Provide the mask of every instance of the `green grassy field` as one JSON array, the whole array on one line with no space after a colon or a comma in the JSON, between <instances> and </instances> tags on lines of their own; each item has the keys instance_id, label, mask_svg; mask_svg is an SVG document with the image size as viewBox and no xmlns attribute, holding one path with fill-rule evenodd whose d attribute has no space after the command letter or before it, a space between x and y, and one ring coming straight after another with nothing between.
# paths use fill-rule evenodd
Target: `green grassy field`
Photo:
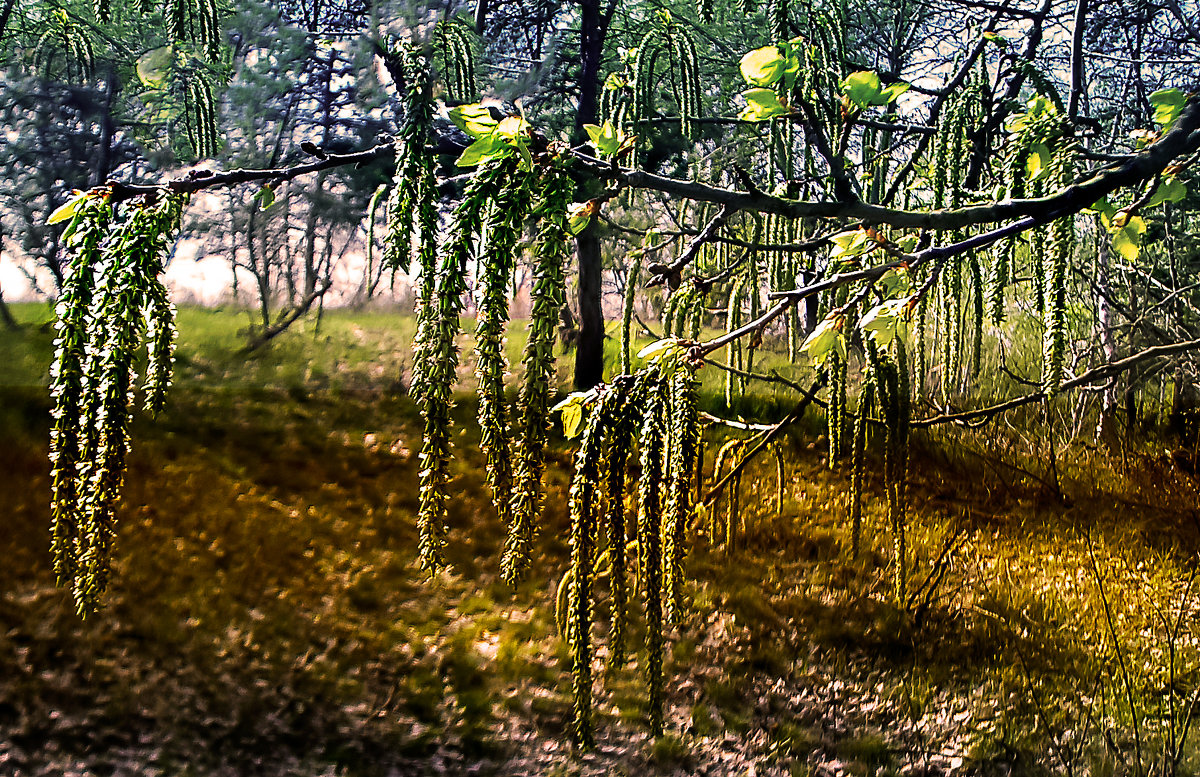
<instances>
[{"instance_id":1,"label":"green grassy field","mask_svg":"<svg viewBox=\"0 0 1200 777\"><path fill-rule=\"evenodd\" d=\"M465 352L450 519L450 571L430 580L417 567L415 515L419 419L407 395L413 322L393 313L332 311L249 358L238 354L244 313L182 309L178 380L163 416L137 420L108 607L81 622L49 571L47 367L53 338L45 305L18 305L23 330L0 334L0 513L4 582L0 587L0 774L317 775L499 774L893 774L1196 773L1191 715L1200 691L1199 608L1193 582L1198 541L1197 481L1168 458L1147 453L1117 461L1081 446L1064 451L1061 496L1032 469L1036 451L1000 456L996 428L917 438L909 487L912 581L928 594L901 608L890 597L890 543L880 482L870 477L865 550L850 559L845 472L827 468L816 413L782 443L783 482L771 457L752 465L741 484L742 545L730 553L698 538L688 557L690 615L671 636L667 736L652 742L644 732L643 686L636 664L598 678L598 749L575 757L566 743L570 682L552 608L564 564L571 446L556 435L546 478L547 512L531 579L514 592L497 578L503 533L485 490L469 393L471 357ZM787 397L770 386L749 392L758 411L787 413ZM708 371L706 405L721 413L722 378ZM517 324L507 346L516 365L522 338ZM560 388L569 389L570 358L560 362ZM710 468L720 436L708 432Z\"/></svg>"}]
</instances>

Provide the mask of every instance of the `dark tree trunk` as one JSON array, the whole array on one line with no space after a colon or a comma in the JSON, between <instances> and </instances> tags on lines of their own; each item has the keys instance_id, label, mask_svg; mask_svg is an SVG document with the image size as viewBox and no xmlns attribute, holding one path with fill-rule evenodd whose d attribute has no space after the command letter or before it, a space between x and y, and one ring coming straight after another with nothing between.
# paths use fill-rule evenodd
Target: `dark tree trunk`
<instances>
[{"instance_id":1,"label":"dark tree trunk","mask_svg":"<svg viewBox=\"0 0 1200 777\"><path fill-rule=\"evenodd\" d=\"M575 367L574 382L577 390L587 390L603 380L604 356L604 322L602 308L602 255L600 242L593 224L577 237L577 247L579 270L579 282L578 286L580 318Z\"/></svg>"},{"instance_id":2,"label":"dark tree trunk","mask_svg":"<svg viewBox=\"0 0 1200 777\"><path fill-rule=\"evenodd\" d=\"M579 334L576 355L574 382L577 390L587 390L603 380L604 324L602 309L602 254L599 236L593 224L579 235L576 242L579 273ZM581 0L581 59L579 108L576 116L575 129L577 140L583 137L583 125L596 122L598 112L598 101L603 43L608 21L613 13L611 4L606 14L601 14L601 0Z\"/></svg>"}]
</instances>

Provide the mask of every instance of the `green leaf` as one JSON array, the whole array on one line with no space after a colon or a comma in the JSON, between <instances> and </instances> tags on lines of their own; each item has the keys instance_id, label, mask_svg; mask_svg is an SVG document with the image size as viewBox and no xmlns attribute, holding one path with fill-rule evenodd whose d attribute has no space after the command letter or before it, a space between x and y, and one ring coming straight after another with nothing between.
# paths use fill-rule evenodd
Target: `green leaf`
<instances>
[{"instance_id":1,"label":"green leaf","mask_svg":"<svg viewBox=\"0 0 1200 777\"><path fill-rule=\"evenodd\" d=\"M455 107L448 111L449 118L461 129L469 135L478 139L491 135L496 130L499 123L491 114L488 108L480 104L469 104Z\"/></svg>"},{"instance_id":2,"label":"green leaf","mask_svg":"<svg viewBox=\"0 0 1200 777\"><path fill-rule=\"evenodd\" d=\"M1111 228L1113 248L1126 260L1132 262L1136 260L1140 253L1140 246L1141 240L1147 229L1145 221L1139 216L1128 217L1122 224L1118 219L1114 219L1113 223L1118 226Z\"/></svg>"},{"instance_id":3,"label":"green leaf","mask_svg":"<svg viewBox=\"0 0 1200 777\"><path fill-rule=\"evenodd\" d=\"M636 357L655 363L679 353L683 350L679 340L675 338L666 338L648 345L639 351Z\"/></svg>"},{"instance_id":4,"label":"green leaf","mask_svg":"<svg viewBox=\"0 0 1200 777\"><path fill-rule=\"evenodd\" d=\"M259 190L254 193L253 198L260 210L265 210L272 206L276 199L274 189L270 184L265 184Z\"/></svg>"},{"instance_id":5,"label":"green leaf","mask_svg":"<svg viewBox=\"0 0 1200 777\"><path fill-rule=\"evenodd\" d=\"M619 151L624 140L624 132L613 126L611 122L606 120L603 125L588 124L584 125L593 146L596 150L598 155L605 157L615 154Z\"/></svg>"},{"instance_id":6,"label":"green leaf","mask_svg":"<svg viewBox=\"0 0 1200 777\"><path fill-rule=\"evenodd\" d=\"M866 254L877 246L864 229L858 229L840 233L831 237L834 247L830 255L830 260L847 260Z\"/></svg>"},{"instance_id":7,"label":"green leaf","mask_svg":"<svg viewBox=\"0 0 1200 777\"><path fill-rule=\"evenodd\" d=\"M1167 202L1177 202L1183 199L1187 193L1187 188L1185 184L1177 178L1168 178L1162 182L1146 205L1145 207L1152 207Z\"/></svg>"},{"instance_id":8,"label":"green leaf","mask_svg":"<svg viewBox=\"0 0 1200 777\"><path fill-rule=\"evenodd\" d=\"M85 199L90 196L88 192L79 192L64 204L51 213L46 222L47 225L52 225L70 219L75 216L76 212Z\"/></svg>"},{"instance_id":9,"label":"green leaf","mask_svg":"<svg viewBox=\"0 0 1200 777\"><path fill-rule=\"evenodd\" d=\"M879 77L874 71L858 71L847 76L842 83L843 90L847 98L861 110L873 105L880 104L876 101L880 98L882 89Z\"/></svg>"},{"instance_id":10,"label":"green leaf","mask_svg":"<svg viewBox=\"0 0 1200 777\"><path fill-rule=\"evenodd\" d=\"M901 95L910 89L911 85L905 82L897 81L883 88L876 104L877 105L886 105L892 103Z\"/></svg>"},{"instance_id":11,"label":"green leaf","mask_svg":"<svg viewBox=\"0 0 1200 777\"><path fill-rule=\"evenodd\" d=\"M1009 42L1003 37L997 33L993 32L985 32L982 37L989 42L997 46L1003 50L1008 48Z\"/></svg>"},{"instance_id":12,"label":"green leaf","mask_svg":"<svg viewBox=\"0 0 1200 777\"><path fill-rule=\"evenodd\" d=\"M603 90L610 91L621 89L629 85L627 81L623 77L616 73L610 73L606 79Z\"/></svg>"},{"instance_id":13,"label":"green leaf","mask_svg":"<svg viewBox=\"0 0 1200 777\"><path fill-rule=\"evenodd\" d=\"M1150 95L1149 101L1155 110L1155 121L1166 131L1178 118L1182 111L1187 99L1185 94L1180 90L1172 88L1157 91Z\"/></svg>"},{"instance_id":14,"label":"green leaf","mask_svg":"<svg viewBox=\"0 0 1200 777\"><path fill-rule=\"evenodd\" d=\"M1107 228L1110 226L1112 218L1116 215L1116 207L1109 202L1105 197L1096 202L1089 208L1084 211L1097 214L1101 217L1102 224Z\"/></svg>"},{"instance_id":15,"label":"green leaf","mask_svg":"<svg viewBox=\"0 0 1200 777\"><path fill-rule=\"evenodd\" d=\"M877 282L885 297L891 297L897 294L908 294L911 290L911 284L907 267L895 267L887 270Z\"/></svg>"},{"instance_id":16,"label":"green leaf","mask_svg":"<svg viewBox=\"0 0 1200 777\"><path fill-rule=\"evenodd\" d=\"M496 126L495 133L502 138L510 139L514 139L526 133L529 126L528 122L524 118L517 116L510 116L505 118Z\"/></svg>"},{"instance_id":17,"label":"green leaf","mask_svg":"<svg viewBox=\"0 0 1200 777\"><path fill-rule=\"evenodd\" d=\"M801 57L804 56L806 46L802 38L797 37L786 43L780 47L785 59L783 82L786 90L790 91L795 85L800 73L801 65Z\"/></svg>"},{"instance_id":18,"label":"green leaf","mask_svg":"<svg viewBox=\"0 0 1200 777\"><path fill-rule=\"evenodd\" d=\"M764 88L742 91L742 96L747 100L747 106L739 115L739 120L756 122L765 120L775 116L784 114L788 112L787 108L782 104L774 91Z\"/></svg>"},{"instance_id":19,"label":"green leaf","mask_svg":"<svg viewBox=\"0 0 1200 777\"><path fill-rule=\"evenodd\" d=\"M580 431L585 408L588 402L596 396L594 390L584 392L573 392L552 408L551 412L561 413L564 435L569 439L576 437Z\"/></svg>"},{"instance_id":20,"label":"green leaf","mask_svg":"<svg viewBox=\"0 0 1200 777\"><path fill-rule=\"evenodd\" d=\"M166 83L174 58L174 46L168 45L150 50L137 59L136 66L136 72L139 79L144 86L154 89L162 88Z\"/></svg>"},{"instance_id":21,"label":"green leaf","mask_svg":"<svg viewBox=\"0 0 1200 777\"><path fill-rule=\"evenodd\" d=\"M748 52L741 58L739 67L744 80L751 85L759 87L769 87L778 82L785 74L787 59L780 50L779 46L771 45Z\"/></svg>"},{"instance_id":22,"label":"green leaf","mask_svg":"<svg viewBox=\"0 0 1200 777\"><path fill-rule=\"evenodd\" d=\"M456 161L456 167L473 167L491 161L509 156L514 150L513 146L502 139L493 135L487 135L480 138L465 150Z\"/></svg>"},{"instance_id":23,"label":"green leaf","mask_svg":"<svg viewBox=\"0 0 1200 777\"><path fill-rule=\"evenodd\" d=\"M839 313L833 313L816 326L803 343L800 350L807 354L816 366L822 366L831 354L838 354L844 361L846 354L846 347L845 338L841 331L843 316Z\"/></svg>"},{"instance_id":24,"label":"green leaf","mask_svg":"<svg viewBox=\"0 0 1200 777\"><path fill-rule=\"evenodd\" d=\"M560 412L569 405L576 403L584 403L594 396L595 391L580 391L572 392L565 398L551 408L550 412L555 413Z\"/></svg>"},{"instance_id":25,"label":"green leaf","mask_svg":"<svg viewBox=\"0 0 1200 777\"><path fill-rule=\"evenodd\" d=\"M593 205L590 201L582 203L573 203L568 209L568 230L572 236L578 235L587 227L591 220L593 213Z\"/></svg>"},{"instance_id":26,"label":"green leaf","mask_svg":"<svg viewBox=\"0 0 1200 777\"><path fill-rule=\"evenodd\" d=\"M880 347L885 347L890 344L900 330L905 318L911 298L889 299L878 305L863 316L859 326Z\"/></svg>"},{"instance_id":27,"label":"green leaf","mask_svg":"<svg viewBox=\"0 0 1200 777\"><path fill-rule=\"evenodd\" d=\"M583 418L583 410L582 403L572 403L562 409L562 422L564 435L569 439L573 439L579 434Z\"/></svg>"},{"instance_id":28,"label":"green leaf","mask_svg":"<svg viewBox=\"0 0 1200 777\"><path fill-rule=\"evenodd\" d=\"M1051 153L1047 146L1043 143L1038 143L1032 147L1029 155L1026 160L1026 173L1030 181L1035 181L1045 176L1049 172L1051 159Z\"/></svg>"}]
</instances>

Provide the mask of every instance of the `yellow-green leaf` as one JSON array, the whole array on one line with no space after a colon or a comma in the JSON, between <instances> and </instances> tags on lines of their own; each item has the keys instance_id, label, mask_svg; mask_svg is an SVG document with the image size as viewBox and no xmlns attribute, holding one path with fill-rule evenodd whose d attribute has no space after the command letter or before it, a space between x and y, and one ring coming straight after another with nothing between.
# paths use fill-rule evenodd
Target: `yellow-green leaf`
<instances>
[{"instance_id":1,"label":"yellow-green leaf","mask_svg":"<svg viewBox=\"0 0 1200 777\"><path fill-rule=\"evenodd\" d=\"M582 203L575 203L570 206L568 210L568 230L573 236L581 233L589 224L594 211L594 207L590 201Z\"/></svg>"},{"instance_id":2,"label":"yellow-green leaf","mask_svg":"<svg viewBox=\"0 0 1200 777\"><path fill-rule=\"evenodd\" d=\"M449 118L461 129L469 135L478 139L492 134L496 129L499 123L492 115L488 108L480 104L468 104L455 107L448 111Z\"/></svg>"},{"instance_id":3,"label":"yellow-green leaf","mask_svg":"<svg viewBox=\"0 0 1200 777\"><path fill-rule=\"evenodd\" d=\"M880 347L886 347L897 335L905 318L910 298L889 299L875 307L862 317L859 327Z\"/></svg>"},{"instance_id":4,"label":"yellow-green leaf","mask_svg":"<svg viewBox=\"0 0 1200 777\"><path fill-rule=\"evenodd\" d=\"M877 103L882 91L880 78L874 71L858 71L847 76L842 83L843 90L847 98L861 110Z\"/></svg>"},{"instance_id":5,"label":"yellow-green leaf","mask_svg":"<svg viewBox=\"0 0 1200 777\"><path fill-rule=\"evenodd\" d=\"M747 106L739 115L739 119L746 121L762 121L778 115L787 114L787 108L782 104L774 91L764 88L746 90L742 95L747 101Z\"/></svg>"},{"instance_id":6,"label":"yellow-green leaf","mask_svg":"<svg viewBox=\"0 0 1200 777\"><path fill-rule=\"evenodd\" d=\"M1186 96L1181 90L1171 88L1157 91L1150 95L1149 100L1155 111L1155 120L1164 130L1170 127L1180 115L1186 102Z\"/></svg>"},{"instance_id":7,"label":"yellow-green leaf","mask_svg":"<svg viewBox=\"0 0 1200 777\"><path fill-rule=\"evenodd\" d=\"M528 123L524 118L516 116L509 116L500 121L495 130L496 134L504 138L513 139L522 134L528 129Z\"/></svg>"},{"instance_id":8,"label":"yellow-green leaf","mask_svg":"<svg viewBox=\"0 0 1200 777\"><path fill-rule=\"evenodd\" d=\"M480 138L470 145L456 161L456 166L463 167L471 167L508 156L513 152L514 148L502 139L493 135L487 135Z\"/></svg>"},{"instance_id":9,"label":"yellow-green leaf","mask_svg":"<svg viewBox=\"0 0 1200 777\"><path fill-rule=\"evenodd\" d=\"M613 126L610 121L605 121L603 125L588 124L584 125L593 146L596 150L597 154L603 157L610 156L617 153L621 148L624 141L624 132Z\"/></svg>"},{"instance_id":10,"label":"yellow-green leaf","mask_svg":"<svg viewBox=\"0 0 1200 777\"><path fill-rule=\"evenodd\" d=\"M1187 189L1185 184L1177 178L1168 178L1162 182L1146 205L1145 207L1152 207L1167 202L1177 202L1183 199L1187 193Z\"/></svg>"},{"instance_id":11,"label":"yellow-green leaf","mask_svg":"<svg viewBox=\"0 0 1200 777\"><path fill-rule=\"evenodd\" d=\"M816 367L822 366L827 360L831 354L835 354L844 360L846 355L846 347L845 338L841 331L842 316L838 314L832 314L814 328L802 345L800 350L808 355Z\"/></svg>"},{"instance_id":12,"label":"yellow-green leaf","mask_svg":"<svg viewBox=\"0 0 1200 777\"><path fill-rule=\"evenodd\" d=\"M79 207L85 199L89 196L87 192L79 192L64 204L51 213L47 221L47 225L51 225L73 218Z\"/></svg>"},{"instance_id":13,"label":"yellow-green leaf","mask_svg":"<svg viewBox=\"0 0 1200 777\"><path fill-rule=\"evenodd\" d=\"M566 405L562 410L562 422L564 435L569 439L575 438L579 433L583 418L583 410L582 403L577 402Z\"/></svg>"},{"instance_id":14,"label":"yellow-green leaf","mask_svg":"<svg viewBox=\"0 0 1200 777\"><path fill-rule=\"evenodd\" d=\"M1042 143L1038 143L1031 150L1026 162L1026 172L1030 181L1038 180L1049 172L1051 157L1050 151L1046 145Z\"/></svg>"},{"instance_id":15,"label":"yellow-green leaf","mask_svg":"<svg viewBox=\"0 0 1200 777\"><path fill-rule=\"evenodd\" d=\"M784 74L787 62L780 50L779 46L771 45L748 52L740 60L740 72L747 83L759 87L769 87L779 81Z\"/></svg>"}]
</instances>

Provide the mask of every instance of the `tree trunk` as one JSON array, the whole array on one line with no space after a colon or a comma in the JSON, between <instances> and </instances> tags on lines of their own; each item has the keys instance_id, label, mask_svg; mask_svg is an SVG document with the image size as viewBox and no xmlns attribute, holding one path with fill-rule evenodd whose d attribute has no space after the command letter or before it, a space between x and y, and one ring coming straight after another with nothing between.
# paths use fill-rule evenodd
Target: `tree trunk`
<instances>
[{"instance_id":1,"label":"tree trunk","mask_svg":"<svg viewBox=\"0 0 1200 777\"><path fill-rule=\"evenodd\" d=\"M574 380L576 390L587 390L603 380L604 324L602 305L602 252L599 238L594 223L578 235L576 242L579 273L578 293L580 318ZM577 141L583 137L583 125L596 122L598 111L599 80L606 21L601 15L600 0L581 0L581 59L579 108L576 115L575 132Z\"/></svg>"},{"instance_id":2,"label":"tree trunk","mask_svg":"<svg viewBox=\"0 0 1200 777\"><path fill-rule=\"evenodd\" d=\"M586 390L603 381L604 355L604 321L602 309L602 255L600 241L592 224L577 237L577 247L579 270L579 282L578 286L580 319L576 355L574 382L577 390Z\"/></svg>"}]
</instances>

